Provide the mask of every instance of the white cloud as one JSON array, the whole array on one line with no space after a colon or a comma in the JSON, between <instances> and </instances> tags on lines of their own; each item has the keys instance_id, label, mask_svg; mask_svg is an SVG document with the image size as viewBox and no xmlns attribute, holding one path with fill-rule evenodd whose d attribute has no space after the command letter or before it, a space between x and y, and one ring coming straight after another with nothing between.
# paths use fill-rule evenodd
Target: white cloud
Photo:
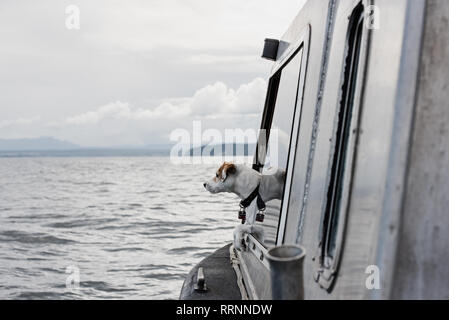
<instances>
[{"instance_id":1,"label":"white cloud","mask_svg":"<svg viewBox=\"0 0 449 320\"><path fill-rule=\"evenodd\" d=\"M96 110L66 118L66 124L73 125L86 125L97 124L101 121L125 119L123 120L142 120L165 119L187 115L191 112L186 107L181 105L179 106L173 105L169 103L164 103L153 109L144 109L140 108L136 109L132 108L129 103L125 103L118 101L100 107Z\"/></svg>"},{"instance_id":2,"label":"white cloud","mask_svg":"<svg viewBox=\"0 0 449 320\"><path fill-rule=\"evenodd\" d=\"M2 0L0 4L0 12L2 45L0 49L0 84L3 90L0 99L0 110L4 119L15 119L36 112L46 119L54 121L75 114L89 112L89 106L98 106L105 102L121 100L140 106L148 98L160 100L166 97L185 97L195 90L218 80L235 88L241 83L267 74L271 64L260 58L264 37L280 37L299 10L304 0L287 0L283 1L265 0L168 0L130 1L110 0L78 0L74 3L69 1L41 0L38 7L33 0ZM75 4L80 8L81 30L67 30L65 24L66 6L70 4Z\"/></svg>"},{"instance_id":3,"label":"white cloud","mask_svg":"<svg viewBox=\"0 0 449 320\"><path fill-rule=\"evenodd\" d=\"M3 89L0 99L0 138L11 138L51 136L87 146L138 145L160 141L167 142L171 130L178 128L192 129L192 120L201 120L205 129L258 128L263 106L267 82L260 77L268 73L272 63L260 58L264 37L279 38L295 16L305 0L291 0L276 2L269 0L166 0L162 1L76 0L81 16L81 30L71 32L65 28L65 7L72 2L49 0L43 0L35 7L32 0L14 1L0 1L0 12L2 45L0 49L0 83Z\"/></svg>"},{"instance_id":4,"label":"white cloud","mask_svg":"<svg viewBox=\"0 0 449 320\"><path fill-rule=\"evenodd\" d=\"M129 102L117 101L106 104L85 112L54 120L50 118L38 116L0 121L0 138L16 138L50 136L72 142L82 146L95 147L140 146L151 143L168 143L171 131L180 128L191 131L193 120L202 120L203 129L216 129L221 131L238 128L245 129L257 129L263 108L267 82L261 78L257 78L250 82L242 85L235 89L228 86L222 82L217 82L199 89L190 97L166 99L157 103L152 107L138 107Z\"/></svg>"},{"instance_id":5,"label":"white cloud","mask_svg":"<svg viewBox=\"0 0 449 320\"><path fill-rule=\"evenodd\" d=\"M170 99L151 108L136 107L127 102L115 101L99 107L94 110L68 117L52 127L58 130L58 137L86 146L117 146L128 145L137 146L149 143L167 143L171 131L180 128L191 130L192 120L203 120L204 129L213 128L220 130L238 128L246 129L248 128L257 129L258 121L262 112L267 82L259 77L249 83L241 85L236 89L230 88L220 81L197 90L190 98Z\"/></svg>"},{"instance_id":6,"label":"white cloud","mask_svg":"<svg viewBox=\"0 0 449 320\"><path fill-rule=\"evenodd\" d=\"M49 0L42 0L37 7L32 0L0 0L0 12L2 45L0 49L0 84L3 89L0 99L0 138L52 136L88 146L105 146L124 144L143 144L153 141L167 141L171 129L183 127L191 131L192 119L203 119L203 126L210 128L237 128L258 127L267 83L261 77L268 73L272 63L260 58L264 37L280 37L292 20L305 0L276 1L272 0L176 0L124 1L116 0L76 0L81 12L81 29L73 32L65 28L65 7L72 2Z\"/></svg>"},{"instance_id":7,"label":"white cloud","mask_svg":"<svg viewBox=\"0 0 449 320\"><path fill-rule=\"evenodd\" d=\"M266 81L261 78L256 78L250 83L242 85L236 90L229 88L222 82L217 82L213 85L209 85L197 91L193 97L190 106L193 114L198 115L237 114L252 114L260 112L262 107L266 90Z\"/></svg>"},{"instance_id":8,"label":"white cloud","mask_svg":"<svg viewBox=\"0 0 449 320\"><path fill-rule=\"evenodd\" d=\"M182 118L189 116L199 117L208 116L218 117L222 116L247 114L247 115L260 113L262 108L266 89L266 81L261 78L257 78L247 84L243 84L236 90L230 88L220 81L200 89L190 98L178 99L168 102L163 102L153 109L133 108L129 103L120 101L109 103L100 107L93 111L89 111L81 114L68 117L65 121L65 124L72 125L95 125L102 121L115 120L158 120L163 119Z\"/></svg>"}]
</instances>

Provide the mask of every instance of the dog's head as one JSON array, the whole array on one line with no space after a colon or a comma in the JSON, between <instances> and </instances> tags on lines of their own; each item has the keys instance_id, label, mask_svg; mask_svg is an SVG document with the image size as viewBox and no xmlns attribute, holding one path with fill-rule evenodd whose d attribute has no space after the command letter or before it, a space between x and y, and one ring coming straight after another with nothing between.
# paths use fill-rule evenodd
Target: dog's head
<instances>
[{"instance_id":1,"label":"dog's head","mask_svg":"<svg viewBox=\"0 0 449 320\"><path fill-rule=\"evenodd\" d=\"M237 169L234 164L225 162L218 170L213 178L203 184L207 191L214 194L224 192L229 192L231 188L234 184L235 176Z\"/></svg>"}]
</instances>

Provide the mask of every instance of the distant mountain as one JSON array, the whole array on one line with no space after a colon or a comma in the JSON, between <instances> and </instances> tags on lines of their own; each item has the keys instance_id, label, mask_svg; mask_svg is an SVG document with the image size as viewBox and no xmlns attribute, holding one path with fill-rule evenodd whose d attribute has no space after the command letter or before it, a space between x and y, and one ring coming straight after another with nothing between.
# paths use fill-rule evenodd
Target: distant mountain
<instances>
[{"instance_id":1,"label":"distant mountain","mask_svg":"<svg viewBox=\"0 0 449 320\"><path fill-rule=\"evenodd\" d=\"M170 143L171 144L148 144L143 147L139 148L142 149L152 150L161 151L169 151L173 148L174 144ZM135 147L134 149L136 149ZM138 147L137 149L139 149Z\"/></svg>"},{"instance_id":2,"label":"distant mountain","mask_svg":"<svg viewBox=\"0 0 449 320\"><path fill-rule=\"evenodd\" d=\"M68 142L49 137L26 139L0 139L0 158L7 157L146 157L150 156L163 157L170 156L171 149L174 144L149 144L139 147L126 146L118 147L84 147ZM184 149L184 153L179 156L195 156L199 155L206 156L251 156L255 154L256 144L249 144L226 143L215 145L204 145L200 147Z\"/></svg>"},{"instance_id":3,"label":"distant mountain","mask_svg":"<svg viewBox=\"0 0 449 320\"><path fill-rule=\"evenodd\" d=\"M250 156L254 155L256 148L256 144L248 144L226 143L228 144L216 145L205 145L196 148L192 148L188 151L187 156L199 155L206 156L222 156L220 155L229 156ZM221 150L221 154L215 154L220 153Z\"/></svg>"},{"instance_id":4,"label":"distant mountain","mask_svg":"<svg viewBox=\"0 0 449 320\"><path fill-rule=\"evenodd\" d=\"M43 137L41 138L19 139L0 139L0 151L31 151L54 150L72 150L81 148L78 145L68 142L49 137Z\"/></svg>"}]
</instances>

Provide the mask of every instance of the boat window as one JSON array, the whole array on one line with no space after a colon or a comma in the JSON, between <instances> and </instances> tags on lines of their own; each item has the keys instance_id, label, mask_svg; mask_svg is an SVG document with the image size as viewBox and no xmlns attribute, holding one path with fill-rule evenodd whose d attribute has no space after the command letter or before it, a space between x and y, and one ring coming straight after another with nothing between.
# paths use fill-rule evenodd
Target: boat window
<instances>
[{"instance_id":1,"label":"boat window","mask_svg":"<svg viewBox=\"0 0 449 320\"><path fill-rule=\"evenodd\" d=\"M289 152L296 106L303 51L300 48L288 61L281 70L274 75L270 81L269 89L267 99L267 103L272 105L266 106L262 126L261 136L259 137L258 152L256 159L256 168L263 174L270 177L270 199L266 203L266 208L265 217L263 223L256 223L262 225L264 242L263 245L267 247L275 245L276 240L283 195L284 195L285 176L288 165Z\"/></svg>"},{"instance_id":2,"label":"boat window","mask_svg":"<svg viewBox=\"0 0 449 320\"><path fill-rule=\"evenodd\" d=\"M340 100L336 114L338 118L334 135L331 156L329 179L321 228L321 266L329 271L322 279L328 282L325 288L328 288L332 282L338 266L338 256L340 252L344 230L345 216L349 209L349 199L352 171L352 165L355 154L355 148L357 136L352 133L357 133L357 119L355 107L355 101L362 43L362 36L364 28L364 6L360 3L354 10L350 20L345 51L345 60L343 66L343 81L340 96Z\"/></svg>"}]
</instances>

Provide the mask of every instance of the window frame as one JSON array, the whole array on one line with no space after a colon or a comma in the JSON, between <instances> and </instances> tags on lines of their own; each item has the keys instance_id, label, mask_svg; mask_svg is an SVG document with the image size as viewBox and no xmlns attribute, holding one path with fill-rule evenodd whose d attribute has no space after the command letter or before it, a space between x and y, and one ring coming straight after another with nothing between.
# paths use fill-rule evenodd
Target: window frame
<instances>
[{"instance_id":1,"label":"window frame","mask_svg":"<svg viewBox=\"0 0 449 320\"><path fill-rule=\"evenodd\" d=\"M279 61L272 70L270 75L264 109L261 122L260 129L265 129L268 134L271 127L272 121L277 100L277 95L283 68L294 58L294 56L302 50L301 66L299 72L298 84L293 119L292 129L288 151L286 170L286 179L284 187L284 193L281 205L276 238L275 243L278 245L283 243L284 238L286 218L292 181L298 134L304 96L305 82L309 57L309 51L311 27L308 24L300 33L299 40L294 44L289 46L289 48L282 56ZM245 240L251 252L259 258L265 256L268 249L258 242L252 235L248 235ZM259 144L262 135L259 135L253 162L253 169L259 172L264 168L259 158ZM265 259L261 259L262 263L269 269L268 263ZM269 134L266 138L267 147L269 142ZM266 150L265 149L264 160L265 163ZM281 42L281 46L286 44Z\"/></svg>"},{"instance_id":2,"label":"window frame","mask_svg":"<svg viewBox=\"0 0 449 320\"><path fill-rule=\"evenodd\" d=\"M298 147L298 138L301 125L304 96L309 55L310 26L309 24L304 32L301 47L302 45L303 54L297 92L295 111L294 116L287 164L286 169L286 179L284 187L284 193L280 210L280 215L279 219L278 232L276 241L276 245L282 245L284 242L287 218L289 210L289 205L291 193L291 189L294 175L294 171L296 159L296 150Z\"/></svg>"},{"instance_id":3,"label":"window frame","mask_svg":"<svg viewBox=\"0 0 449 320\"><path fill-rule=\"evenodd\" d=\"M347 218L349 212L355 161L356 161L362 105L363 92L370 30L365 27L365 12L366 8L365 1L358 1L349 11L346 15L349 19L346 32L346 40L342 64L340 90L338 102L336 108L334 126L327 178L319 232L319 264L318 271L315 276L315 280L324 289L331 291L335 282L343 249ZM333 250L330 254L331 240L335 245ZM350 55L355 53L358 55L351 58Z\"/></svg>"}]
</instances>

